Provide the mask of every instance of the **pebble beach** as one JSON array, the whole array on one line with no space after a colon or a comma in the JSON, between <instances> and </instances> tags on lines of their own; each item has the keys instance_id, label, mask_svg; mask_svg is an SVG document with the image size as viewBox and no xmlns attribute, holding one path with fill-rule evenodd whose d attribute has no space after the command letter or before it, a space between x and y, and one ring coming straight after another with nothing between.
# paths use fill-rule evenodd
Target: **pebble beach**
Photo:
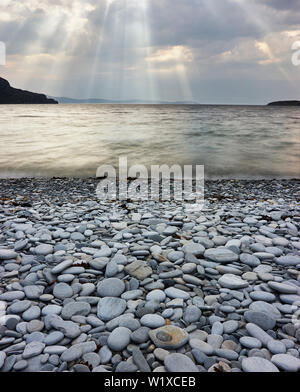
<instances>
[{"instance_id":1,"label":"pebble beach","mask_svg":"<svg viewBox=\"0 0 300 392\"><path fill-rule=\"evenodd\" d=\"M0 179L0 372L298 372L300 368L300 180L205 180L205 204L201 211L189 212L179 201L101 201L96 198L97 178L20 178L16 179Z\"/></svg>"}]
</instances>

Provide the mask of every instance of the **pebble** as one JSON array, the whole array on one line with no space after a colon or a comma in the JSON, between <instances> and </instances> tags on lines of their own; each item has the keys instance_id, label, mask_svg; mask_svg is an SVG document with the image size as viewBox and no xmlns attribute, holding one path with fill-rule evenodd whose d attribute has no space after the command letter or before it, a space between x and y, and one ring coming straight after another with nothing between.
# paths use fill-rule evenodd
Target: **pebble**
<instances>
[{"instance_id":1,"label":"pebble","mask_svg":"<svg viewBox=\"0 0 300 392\"><path fill-rule=\"evenodd\" d=\"M167 355L164 360L164 365L167 371L170 372L199 372L199 370L192 360L186 355L179 353L173 353L168 355Z\"/></svg>"},{"instance_id":2,"label":"pebble","mask_svg":"<svg viewBox=\"0 0 300 392\"><path fill-rule=\"evenodd\" d=\"M278 368L271 362L268 360L263 358L257 357L253 357L249 358L244 358L242 361L242 367L243 371L248 372L262 373L265 372L279 372Z\"/></svg>"}]
</instances>

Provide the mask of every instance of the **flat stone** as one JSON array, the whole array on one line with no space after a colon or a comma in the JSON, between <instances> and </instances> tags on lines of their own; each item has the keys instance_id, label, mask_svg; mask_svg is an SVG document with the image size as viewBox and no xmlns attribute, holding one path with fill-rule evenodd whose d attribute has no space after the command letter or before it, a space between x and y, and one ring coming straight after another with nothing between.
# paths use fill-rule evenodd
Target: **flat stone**
<instances>
[{"instance_id":1,"label":"flat stone","mask_svg":"<svg viewBox=\"0 0 300 392\"><path fill-rule=\"evenodd\" d=\"M41 342L35 341L30 342L32 343L27 344L22 355L23 359L27 359L40 354L44 349L45 348L45 344Z\"/></svg>"},{"instance_id":2,"label":"flat stone","mask_svg":"<svg viewBox=\"0 0 300 392\"><path fill-rule=\"evenodd\" d=\"M132 355L133 361L141 372L151 372L151 369L141 350L139 349L135 349L132 351Z\"/></svg>"},{"instance_id":3,"label":"flat stone","mask_svg":"<svg viewBox=\"0 0 300 392\"><path fill-rule=\"evenodd\" d=\"M44 352L45 354L54 355L60 355L68 349L67 347L63 346L56 345L53 345L45 347Z\"/></svg>"},{"instance_id":4,"label":"flat stone","mask_svg":"<svg viewBox=\"0 0 300 392\"><path fill-rule=\"evenodd\" d=\"M288 294L295 294L298 292L297 287L293 286L289 284L280 283L276 282L268 282L268 286L274 290L281 293Z\"/></svg>"},{"instance_id":5,"label":"flat stone","mask_svg":"<svg viewBox=\"0 0 300 392\"><path fill-rule=\"evenodd\" d=\"M180 299L186 300L190 298L190 294L182 290L178 289L174 287L168 287L165 291L166 294L169 298Z\"/></svg>"},{"instance_id":6,"label":"flat stone","mask_svg":"<svg viewBox=\"0 0 300 392\"><path fill-rule=\"evenodd\" d=\"M156 347L167 349L177 349L181 347L187 343L189 338L188 333L184 330L176 326L171 325L167 325L156 329L149 332L149 336Z\"/></svg>"},{"instance_id":7,"label":"flat stone","mask_svg":"<svg viewBox=\"0 0 300 392\"><path fill-rule=\"evenodd\" d=\"M224 247L219 247L221 248L213 248L205 250L204 255L204 257L215 262L221 263L225 263L234 262L239 260L239 256L235 253L231 251L231 250Z\"/></svg>"},{"instance_id":8,"label":"flat stone","mask_svg":"<svg viewBox=\"0 0 300 392\"><path fill-rule=\"evenodd\" d=\"M183 248L182 248L185 253L189 253L194 255L197 256L203 255L205 251L205 247L198 243L192 242L194 241L190 241L184 245Z\"/></svg>"},{"instance_id":9,"label":"flat stone","mask_svg":"<svg viewBox=\"0 0 300 392\"><path fill-rule=\"evenodd\" d=\"M91 307L89 303L85 302L70 302L64 306L61 313L61 317L64 319L70 319L75 315L81 315L86 316L90 313L91 309Z\"/></svg>"},{"instance_id":10,"label":"flat stone","mask_svg":"<svg viewBox=\"0 0 300 392\"><path fill-rule=\"evenodd\" d=\"M278 368L271 362L266 359L260 357L256 357L255 356L251 357L245 358L242 361L242 367L243 371L248 372L279 372Z\"/></svg>"},{"instance_id":11,"label":"flat stone","mask_svg":"<svg viewBox=\"0 0 300 392\"><path fill-rule=\"evenodd\" d=\"M256 348L260 349L262 347L262 343L257 339L253 337L244 336L240 338L240 343L245 347L251 349Z\"/></svg>"},{"instance_id":12,"label":"flat stone","mask_svg":"<svg viewBox=\"0 0 300 392\"><path fill-rule=\"evenodd\" d=\"M81 331L78 325L78 324L75 323L71 321L66 321L58 319L53 319L51 322L52 327L60 331L67 337L73 339L77 337L81 334Z\"/></svg>"},{"instance_id":13,"label":"flat stone","mask_svg":"<svg viewBox=\"0 0 300 392\"><path fill-rule=\"evenodd\" d=\"M264 330L271 330L275 327L276 323L276 320L265 312L261 312L249 310L244 313L244 316L246 320L250 323L256 324Z\"/></svg>"},{"instance_id":14,"label":"flat stone","mask_svg":"<svg viewBox=\"0 0 300 392\"><path fill-rule=\"evenodd\" d=\"M260 312L265 313L270 317L276 320L280 318L281 318L281 314L279 310L274 306L273 305L263 301L255 301L250 304L249 309L256 312Z\"/></svg>"},{"instance_id":15,"label":"flat stone","mask_svg":"<svg viewBox=\"0 0 300 392\"><path fill-rule=\"evenodd\" d=\"M258 291L258 290L250 293L250 298L255 301L260 301L271 302L275 301L276 298L274 294L268 292L262 291Z\"/></svg>"},{"instance_id":16,"label":"flat stone","mask_svg":"<svg viewBox=\"0 0 300 392\"><path fill-rule=\"evenodd\" d=\"M81 358L86 353L95 351L97 347L96 343L93 341L90 341L81 343L72 346L63 352L61 356L61 360L66 362L70 362Z\"/></svg>"},{"instance_id":17,"label":"flat stone","mask_svg":"<svg viewBox=\"0 0 300 392\"><path fill-rule=\"evenodd\" d=\"M43 286L39 285L29 285L24 287L24 291L27 298L32 299L37 299L43 294L44 288Z\"/></svg>"},{"instance_id":18,"label":"flat stone","mask_svg":"<svg viewBox=\"0 0 300 392\"><path fill-rule=\"evenodd\" d=\"M18 255L14 250L6 249L0 249L0 260L6 260L15 259Z\"/></svg>"},{"instance_id":19,"label":"flat stone","mask_svg":"<svg viewBox=\"0 0 300 392\"><path fill-rule=\"evenodd\" d=\"M226 274L219 278L218 283L223 287L231 289L237 289L244 288L249 286L249 283L246 281L235 275L231 274Z\"/></svg>"},{"instance_id":20,"label":"flat stone","mask_svg":"<svg viewBox=\"0 0 300 392\"><path fill-rule=\"evenodd\" d=\"M275 262L280 265L287 266L295 266L299 264L300 264L300 256L292 255L285 255L287 256L283 256L276 258L275 257Z\"/></svg>"},{"instance_id":21,"label":"flat stone","mask_svg":"<svg viewBox=\"0 0 300 392\"><path fill-rule=\"evenodd\" d=\"M67 259L57 265L53 268L51 269L51 273L54 274L58 274L65 270L66 269L73 265L73 260L71 259Z\"/></svg>"},{"instance_id":22,"label":"flat stone","mask_svg":"<svg viewBox=\"0 0 300 392\"><path fill-rule=\"evenodd\" d=\"M125 268L125 272L136 278L140 280L144 280L145 279L152 274L152 269L145 260L137 260L124 267Z\"/></svg>"},{"instance_id":23,"label":"flat stone","mask_svg":"<svg viewBox=\"0 0 300 392\"><path fill-rule=\"evenodd\" d=\"M167 355L164 360L164 365L168 372L199 372L199 370L192 360L187 356L183 354L177 353L173 353L168 355Z\"/></svg>"},{"instance_id":24,"label":"flat stone","mask_svg":"<svg viewBox=\"0 0 300 392\"><path fill-rule=\"evenodd\" d=\"M8 291L1 294L0 295L0 300L7 301L9 302L15 300L20 300L24 298L25 297L25 293L24 292L19 290L14 290L16 291Z\"/></svg>"},{"instance_id":25,"label":"flat stone","mask_svg":"<svg viewBox=\"0 0 300 392\"><path fill-rule=\"evenodd\" d=\"M97 292L100 297L119 297L125 290L125 283L121 280L117 278L110 278L100 281L97 287Z\"/></svg>"},{"instance_id":26,"label":"flat stone","mask_svg":"<svg viewBox=\"0 0 300 392\"><path fill-rule=\"evenodd\" d=\"M101 321L108 321L120 315L125 312L126 306L126 301L122 299L114 297L104 297L106 298L101 298L98 303L97 310L97 315Z\"/></svg>"},{"instance_id":27,"label":"flat stone","mask_svg":"<svg viewBox=\"0 0 300 392\"><path fill-rule=\"evenodd\" d=\"M289 372L296 372L300 370L300 359L288 354L277 354L272 356L271 360L274 365L283 370Z\"/></svg>"},{"instance_id":28,"label":"flat stone","mask_svg":"<svg viewBox=\"0 0 300 392\"><path fill-rule=\"evenodd\" d=\"M214 350L212 346L205 342L201 340L197 339L190 339L189 344L190 345L192 349L196 349L201 351L207 355L212 355L214 352Z\"/></svg>"},{"instance_id":29,"label":"flat stone","mask_svg":"<svg viewBox=\"0 0 300 392\"><path fill-rule=\"evenodd\" d=\"M251 323L246 324L246 328L249 334L253 337L257 338L263 345L267 347L268 342L271 340L273 340L273 338L262 329L256 325Z\"/></svg>"}]
</instances>

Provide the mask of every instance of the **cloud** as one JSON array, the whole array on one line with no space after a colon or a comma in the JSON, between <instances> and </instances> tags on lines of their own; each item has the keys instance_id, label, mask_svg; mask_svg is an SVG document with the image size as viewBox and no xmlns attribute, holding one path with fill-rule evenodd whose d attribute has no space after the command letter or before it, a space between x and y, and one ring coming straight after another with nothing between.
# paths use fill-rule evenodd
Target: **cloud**
<instances>
[{"instance_id":1,"label":"cloud","mask_svg":"<svg viewBox=\"0 0 300 392\"><path fill-rule=\"evenodd\" d=\"M146 99L152 83L158 99L163 95L169 95L168 99L180 99L180 90L175 97L172 86L177 83L180 74L186 85L190 84L195 100L200 94L197 86L204 84L200 81L226 78L232 81L243 80L247 82L271 78L280 84L286 79L299 80L299 71L290 63L292 42L299 39L300 0L125 0L28 0L24 2L2 0L0 6L0 41L6 42L8 66L2 72L25 88L45 86L52 95L68 94L118 97L127 93L125 89L130 86L130 95L144 94ZM159 90L164 85L164 92Z\"/></svg>"}]
</instances>

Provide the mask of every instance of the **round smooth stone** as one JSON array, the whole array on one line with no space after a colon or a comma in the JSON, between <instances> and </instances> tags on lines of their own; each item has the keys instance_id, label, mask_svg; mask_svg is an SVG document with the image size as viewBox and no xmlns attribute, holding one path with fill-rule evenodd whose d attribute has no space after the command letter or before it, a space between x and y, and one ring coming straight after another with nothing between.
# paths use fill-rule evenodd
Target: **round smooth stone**
<instances>
[{"instance_id":1,"label":"round smooth stone","mask_svg":"<svg viewBox=\"0 0 300 392\"><path fill-rule=\"evenodd\" d=\"M153 290L148 293L146 297L146 300L149 301L154 301L159 303L164 301L166 297L166 293L165 295L164 291L157 289L158 290Z\"/></svg>"},{"instance_id":2,"label":"round smooth stone","mask_svg":"<svg viewBox=\"0 0 300 392\"><path fill-rule=\"evenodd\" d=\"M17 314L22 313L28 309L31 305L31 301L27 300L22 300L24 301L19 301L15 302L8 308L10 313Z\"/></svg>"},{"instance_id":3,"label":"round smooth stone","mask_svg":"<svg viewBox=\"0 0 300 392\"><path fill-rule=\"evenodd\" d=\"M133 300L142 296L143 295L143 291L138 289L139 290L132 290L124 292L121 296L121 298L127 301L132 300Z\"/></svg>"},{"instance_id":4,"label":"round smooth stone","mask_svg":"<svg viewBox=\"0 0 300 392\"><path fill-rule=\"evenodd\" d=\"M125 283L121 280L117 278L107 278L109 279L105 279L98 284L97 288L97 292L100 297L119 297L125 290Z\"/></svg>"},{"instance_id":5,"label":"round smooth stone","mask_svg":"<svg viewBox=\"0 0 300 392\"><path fill-rule=\"evenodd\" d=\"M13 367L13 368L15 371L19 371L24 369L28 366L28 362L25 360L21 360L17 362L16 362Z\"/></svg>"},{"instance_id":6,"label":"round smooth stone","mask_svg":"<svg viewBox=\"0 0 300 392\"><path fill-rule=\"evenodd\" d=\"M62 309L62 307L58 305L52 304L48 305L46 305L42 310L42 315L45 316L52 314L60 315L59 314L61 313Z\"/></svg>"},{"instance_id":7,"label":"round smooth stone","mask_svg":"<svg viewBox=\"0 0 300 392\"><path fill-rule=\"evenodd\" d=\"M173 353L168 355L167 355L164 360L164 365L167 371L170 372L199 372L199 370L192 360L186 355L179 353Z\"/></svg>"},{"instance_id":8,"label":"round smooth stone","mask_svg":"<svg viewBox=\"0 0 300 392\"><path fill-rule=\"evenodd\" d=\"M256 348L260 349L262 347L262 343L257 339L252 337L244 336L239 339L240 343L245 347L251 349Z\"/></svg>"},{"instance_id":9,"label":"round smooth stone","mask_svg":"<svg viewBox=\"0 0 300 392\"><path fill-rule=\"evenodd\" d=\"M73 281L75 277L75 275L71 274L66 274L68 273L60 275L57 277L57 281L60 282L68 283Z\"/></svg>"},{"instance_id":10,"label":"round smooth stone","mask_svg":"<svg viewBox=\"0 0 300 392\"><path fill-rule=\"evenodd\" d=\"M69 298L73 296L73 290L71 286L63 282L56 284L55 285L53 289L53 295L57 298L62 299Z\"/></svg>"},{"instance_id":11,"label":"round smooth stone","mask_svg":"<svg viewBox=\"0 0 300 392\"><path fill-rule=\"evenodd\" d=\"M64 338L64 334L62 332L58 331L54 331L49 334L48 334L44 340L44 343L48 346L52 345L56 345L59 342Z\"/></svg>"},{"instance_id":12,"label":"round smooth stone","mask_svg":"<svg viewBox=\"0 0 300 392\"><path fill-rule=\"evenodd\" d=\"M276 340L271 340L267 343L267 347L272 354L285 354L286 352L286 348L285 344L280 341Z\"/></svg>"},{"instance_id":13,"label":"round smooth stone","mask_svg":"<svg viewBox=\"0 0 300 392\"><path fill-rule=\"evenodd\" d=\"M223 332L226 334L230 334L234 332L238 329L238 322L234 320L228 320L223 323Z\"/></svg>"},{"instance_id":14,"label":"round smooth stone","mask_svg":"<svg viewBox=\"0 0 300 392\"><path fill-rule=\"evenodd\" d=\"M127 305L126 306L126 301L122 299L114 297L106 297L100 299L97 306L97 314L100 320L104 321L108 321L122 314L125 310Z\"/></svg>"},{"instance_id":15,"label":"round smooth stone","mask_svg":"<svg viewBox=\"0 0 300 392\"><path fill-rule=\"evenodd\" d=\"M243 371L248 372L279 372L278 368L271 362L266 359L260 357L256 357L255 356L251 357L245 358L242 361L242 367Z\"/></svg>"},{"instance_id":16,"label":"round smooth stone","mask_svg":"<svg viewBox=\"0 0 300 392\"><path fill-rule=\"evenodd\" d=\"M111 333L108 338L107 343L108 347L112 350L118 352L122 351L123 350L127 347L130 342L131 330L127 328L123 327L116 327Z\"/></svg>"},{"instance_id":17,"label":"round smooth stone","mask_svg":"<svg viewBox=\"0 0 300 392\"><path fill-rule=\"evenodd\" d=\"M198 321L201 315L201 311L197 306L193 305L190 305L185 308L183 318L185 322L190 323L194 323Z\"/></svg>"},{"instance_id":18,"label":"round smooth stone","mask_svg":"<svg viewBox=\"0 0 300 392\"><path fill-rule=\"evenodd\" d=\"M165 319L161 316L154 314L145 314L140 320L141 324L149 328L156 328L161 327L165 325Z\"/></svg>"},{"instance_id":19,"label":"round smooth stone","mask_svg":"<svg viewBox=\"0 0 300 392\"><path fill-rule=\"evenodd\" d=\"M36 332L38 332L43 330L44 326L44 322L40 320L36 319L32 320L27 323L27 332L29 333L38 331Z\"/></svg>"},{"instance_id":20,"label":"round smooth stone","mask_svg":"<svg viewBox=\"0 0 300 392\"><path fill-rule=\"evenodd\" d=\"M22 315L23 320L28 321L29 321L40 318L41 310L39 306L31 306L30 308L25 311Z\"/></svg>"},{"instance_id":21,"label":"round smooth stone","mask_svg":"<svg viewBox=\"0 0 300 392\"><path fill-rule=\"evenodd\" d=\"M38 255L42 255L45 256L50 254L53 253L53 246L48 244L40 244L42 245L38 245L35 249L35 253Z\"/></svg>"}]
</instances>

